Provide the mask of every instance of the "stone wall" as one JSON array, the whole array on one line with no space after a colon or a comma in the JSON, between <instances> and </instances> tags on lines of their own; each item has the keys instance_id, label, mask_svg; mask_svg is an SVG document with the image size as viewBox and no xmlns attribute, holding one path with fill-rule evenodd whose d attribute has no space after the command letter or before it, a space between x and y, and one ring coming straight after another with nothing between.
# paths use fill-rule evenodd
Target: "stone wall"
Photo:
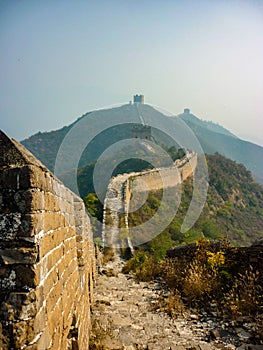
<instances>
[{"instance_id":1,"label":"stone wall","mask_svg":"<svg viewBox=\"0 0 263 350\"><path fill-rule=\"evenodd\" d=\"M129 229L128 224L128 217L130 210L130 205L132 197L135 198L139 192L139 194L177 186L179 184L194 173L197 165L197 154L194 152L187 152L184 158L176 160L172 166L168 167L157 168L140 172L135 172L117 175L117 176L111 179L106 194L104 202L103 226L102 235L103 243L105 247L110 247L114 250L116 254L121 254L121 248L128 248L133 252L133 244L127 233ZM124 213L124 228L121 222L119 213ZM144 200L148 199L146 193L146 197Z\"/></svg>"},{"instance_id":2,"label":"stone wall","mask_svg":"<svg viewBox=\"0 0 263 350\"><path fill-rule=\"evenodd\" d=\"M24 349L28 350L61 349L88 349L90 326L90 306L92 302L95 267L94 251L91 228L82 200L69 190L55 177L29 152L22 145L0 133L0 242L0 349Z\"/></svg>"},{"instance_id":3,"label":"stone wall","mask_svg":"<svg viewBox=\"0 0 263 350\"><path fill-rule=\"evenodd\" d=\"M188 177L192 175L197 165L197 153L188 153L184 158L175 161L174 166L169 167L157 168L152 170L144 171L140 173L135 173L129 177L128 181L127 190L132 193L136 192L155 191L160 189L165 188L173 187L179 184L183 181ZM126 199L130 199L130 193L125 193Z\"/></svg>"}]
</instances>

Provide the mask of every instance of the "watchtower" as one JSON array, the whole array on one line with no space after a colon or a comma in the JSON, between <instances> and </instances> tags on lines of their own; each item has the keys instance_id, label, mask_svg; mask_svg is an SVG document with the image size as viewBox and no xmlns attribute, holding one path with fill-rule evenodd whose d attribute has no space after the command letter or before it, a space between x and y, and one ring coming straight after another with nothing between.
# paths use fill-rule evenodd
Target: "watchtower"
<instances>
[{"instance_id":1,"label":"watchtower","mask_svg":"<svg viewBox=\"0 0 263 350\"><path fill-rule=\"evenodd\" d=\"M137 95L137 94L133 96L133 99L134 103L139 103L144 104L144 95Z\"/></svg>"},{"instance_id":2,"label":"watchtower","mask_svg":"<svg viewBox=\"0 0 263 350\"><path fill-rule=\"evenodd\" d=\"M151 140L152 137L151 132L151 127L147 125L135 124L132 128L132 137L135 138Z\"/></svg>"}]
</instances>

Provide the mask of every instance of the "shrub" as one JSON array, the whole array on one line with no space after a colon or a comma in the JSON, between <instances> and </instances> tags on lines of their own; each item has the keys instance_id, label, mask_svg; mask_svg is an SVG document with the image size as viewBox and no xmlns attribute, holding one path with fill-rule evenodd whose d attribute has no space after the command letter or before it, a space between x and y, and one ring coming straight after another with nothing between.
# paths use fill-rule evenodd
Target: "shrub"
<instances>
[{"instance_id":1,"label":"shrub","mask_svg":"<svg viewBox=\"0 0 263 350\"><path fill-rule=\"evenodd\" d=\"M207 300L207 298L210 294L212 290L212 281L213 277L208 269L197 260L195 259L190 263L189 268L185 269L185 275L183 280L182 289L183 296L184 295L189 303L192 304L197 305L201 303L205 300Z\"/></svg>"},{"instance_id":2,"label":"shrub","mask_svg":"<svg viewBox=\"0 0 263 350\"><path fill-rule=\"evenodd\" d=\"M259 278L259 271L254 271L251 265L243 274L239 274L234 278L234 282L232 287L229 292L225 296L224 305L229 314L234 318L241 315L246 315L254 317L261 312L263 307L262 302L262 288L258 282Z\"/></svg>"},{"instance_id":3,"label":"shrub","mask_svg":"<svg viewBox=\"0 0 263 350\"><path fill-rule=\"evenodd\" d=\"M155 308L167 313L169 316L173 317L177 317L183 314L185 311L184 303L183 303L180 292L176 290L167 297L161 297L158 301L158 303Z\"/></svg>"},{"instance_id":4,"label":"shrub","mask_svg":"<svg viewBox=\"0 0 263 350\"><path fill-rule=\"evenodd\" d=\"M102 263L104 266L107 262L112 261L113 261L114 257L114 252L112 248L106 247L103 250L103 258Z\"/></svg>"},{"instance_id":5,"label":"shrub","mask_svg":"<svg viewBox=\"0 0 263 350\"><path fill-rule=\"evenodd\" d=\"M154 258L146 253L144 252L137 252L134 257L127 262L124 266L122 270L123 273L127 273L132 272L135 274L135 278L139 281L148 281L152 280L156 277L157 277L160 271L159 264L156 263Z\"/></svg>"}]
</instances>

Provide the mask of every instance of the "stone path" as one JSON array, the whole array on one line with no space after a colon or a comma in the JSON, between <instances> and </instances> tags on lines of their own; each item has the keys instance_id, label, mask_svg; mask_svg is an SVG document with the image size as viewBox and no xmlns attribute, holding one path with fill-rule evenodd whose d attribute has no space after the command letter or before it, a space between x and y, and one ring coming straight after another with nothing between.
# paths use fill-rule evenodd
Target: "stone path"
<instances>
[{"instance_id":1,"label":"stone path","mask_svg":"<svg viewBox=\"0 0 263 350\"><path fill-rule=\"evenodd\" d=\"M95 302L92 319L93 326L92 343L97 345L90 348L92 349L112 349L133 350L137 349L160 350L183 350L187 349L196 350L236 349L235 345L227 344L223 344L223 342L216 340L209 342L205 340L207 336L210 326L207 322L202 324L195 315L190 315L189 318L180 318L172 319L166 314L159 311L154 311L153 305L155 304L161 292L156 283L135 282L131 275L125 275L119 272L123 264L119 261L113 263L109 263L104 271L111 271L110 277L103 274L99 276L95 290Z\"/></svg>"}]
</instances>

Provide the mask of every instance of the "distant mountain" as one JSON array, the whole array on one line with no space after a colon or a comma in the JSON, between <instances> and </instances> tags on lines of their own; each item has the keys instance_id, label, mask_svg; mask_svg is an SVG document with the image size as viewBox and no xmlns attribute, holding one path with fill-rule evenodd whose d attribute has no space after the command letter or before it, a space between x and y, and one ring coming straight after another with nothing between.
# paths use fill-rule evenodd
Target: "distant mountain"
<instances>
[{"instance_id":1,"label":"distant mountain","mask_svg":"<svg viewBox=\"0 0 263 350\"><path fill-rule=\"evenodd\" d=\"M212 122L204 122L192 114L188 113L183 113L178 115L178 116L186 122L196 135L206 154L213 154L217 152L226 157L243 164L251 171L256 181L263 183L263 147L240 139L221 126Z\"/></svg>"},{"instance_id":2,"label":"distant mountain","mask_svg":"<svg viewBox=\"0 0 263 350\"><path fill-rule=\"evenodd\" d=\"M191 113L189 109L185 109L184 113L178 115L178 117L179 117L184 120L187 124L189 123L193 125L194 124L197 126L208 129L209 130L213 132L219 133L224 135L231 136L236 138L236 136L228 130L222 126L212 121L207 121L200 119Z\"/></svg>"},{"instance_id":3,"label":"distant mountain","mask_svg":"<svg viewBox=\"0 0 263 350\"><path fill-rule=\"evenodd\" d=\"M174 119L174 127L180 126L179 119L183 120L192 130L198 139L205 153L209 154L213 154L217 152L231 159L243 164L250 170L257 181L263 183L262 165L263 163L263 147L241 140L226 129L219 125L212 122L203 121L192 114L188 112L181 114L176 117L165 117L162 113L150 106L141 104L139 109L147 121L158 118L160 125L164 124L168 118ZM125 121L125 116L133 116L137 123L141 123L138 114L134 105L129 105L131 104L111 109L92 112L86 114L70 125L55 131L41 133L40 132L23 141L22 144L26 147L52 171L54 171L55 160L62 141L69 131L76 125L81 123L81 126L74 137L73 143L81 138L85 140L85 136L89 131L91 127L90 119L102 118L104 120L120 118ZM97 135L94 139L89 142L80 159L78 166L80 168L97 160L104 150L118 141L127 139L132 137L132 124L128 124L122 123L122 124L111 127ZM168 147L173 144L169 138L157 129L153 128L152 134L159 143ZM77 149L74 149L74 144L68 145L67 152L63 155L70 165L76 157ZM69 174L71 169L65 169L65 173ZM60 173L63 174L63 168Z\"/></svg>"}]
</instances>

